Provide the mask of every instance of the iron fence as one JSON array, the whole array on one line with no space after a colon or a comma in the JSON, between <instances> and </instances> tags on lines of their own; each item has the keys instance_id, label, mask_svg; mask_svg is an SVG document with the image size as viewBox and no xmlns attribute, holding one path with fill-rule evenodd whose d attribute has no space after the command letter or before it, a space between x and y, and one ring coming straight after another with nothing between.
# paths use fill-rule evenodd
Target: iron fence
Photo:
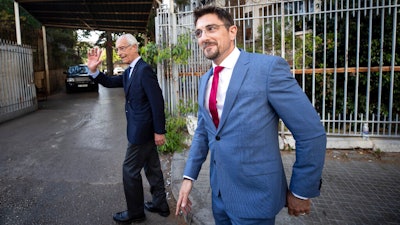
<instances>
[{"instance_id":1,"label":"iron fence","mask_svg":"<svg viewBox=\"0 0 400 225\"><path fill-rule=\"evenodd\" d=\"M238 47L247 51L281 56L289 62L294 76L318 112L329 136L360 136L364 132L368 131L369 136L390 137L400 137L399 128L400 95L399 58L397 54L400 42L398 15L400 6L397 0L329 0L325 1L317 0L274 1L259 0L255 1L225 1L220 5L218 0L214 4L222 6L231 12L238 28L236 43ZM175 48L179 37L187 35L191 38L187 48L190 53L186 64L178 64L172 60L165 60L158 65L158 75L166 100L168 110L173 113L177 110L177 104L190 105L197 103L197 88L200 76L210 68L211 62L204 57L195 40L191 34L194 28L192 9L187 9L182 12L164 5L158 9L156 20L156 42L159 48Z\"/></svg>"},{"instance_id":2,"label":"iron fence","mask_svg":"<svg viewBox=\"0 0 400 225\"><path fill-rule=\"evenodd\" d=\"M31 47L18 45L12 42L6 41L0 39L0 123L7 120L11 119L36 110L38 106L37 107L36 89L35 91L32 52Z\"/></svg>"}]
</instances>

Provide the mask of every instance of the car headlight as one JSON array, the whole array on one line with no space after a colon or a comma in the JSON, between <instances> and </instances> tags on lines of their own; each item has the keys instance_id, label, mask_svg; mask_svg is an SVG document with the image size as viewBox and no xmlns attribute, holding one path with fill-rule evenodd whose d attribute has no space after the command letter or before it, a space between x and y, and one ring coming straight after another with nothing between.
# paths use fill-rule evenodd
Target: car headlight
<instances>
[{"instance_id":1,"label":"car headlight","mask_svg":"<svg viewBox=\"0 0 400 225\"><path fill-rule=\"evenodd\" d=\"M75 82L75 79L73 78L67 78L67 80L65 81L70 82Z\"/></svg>"}]
</instances>

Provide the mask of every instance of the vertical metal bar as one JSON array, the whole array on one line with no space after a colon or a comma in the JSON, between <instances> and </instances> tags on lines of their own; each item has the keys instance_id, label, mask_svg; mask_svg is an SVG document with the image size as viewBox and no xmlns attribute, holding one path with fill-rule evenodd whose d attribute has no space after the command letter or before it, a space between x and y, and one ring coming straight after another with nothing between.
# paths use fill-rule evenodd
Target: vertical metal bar
<instances>
[{"instance_id":1,"label":"vertical metal bar","mask_svg":"<svg viewBox=\"0 0 400 225\"><path fill-rule=\"evenodd\" d=\"M372 30L373 26L372 21L372 15L373 11L371 8L369 11L369 27L368 46L368 65L367 80L366 99L366 105L365 107L366 117L367 121L369 118L369 114L370 96L370 88L371 70L371 57L372 39ZM372 0L370 2L372 9L373 4Z\"/></svg>"},{"instance_id":2,"label":"vertical metal bar","mask_svg":"<svg viewBox=\"0 0 400 225\"><path fill-rule=\"evenodd\" d=\"M326 102L326 86L327 84L326 67L327 53L326 55L327 49L327 15L327 5L325 2L324 7L324 26L323 30L324 34L324 40L323 47L324 51L323 56L323 71L324 69L323 76L323 92L322 97L323 95L322 102L322 118L323 122L325 120Z\"/></svg>"},{"instance_id":3,"label":"vertical metal bar","mask_svg":"<svg viewBox=\"0 0 400 225\"><path fill-rule=\"evenodd\" d=\"M375 123L376 125L375 120L375 114L373 114L372 118L372 122L369 124L373 124L369 127L371 127L370 131L370 135L372 134L373 136L375 129L374 130L375 126ZM379 130L380 128L380 126L377 126L376 130ZM366 118L367 121L369 121L369 118ZM385 122L385 119L384 120Z\"/></svg>"},{"instance_id":4,"label":"vertical metal bar","mask_svg":"<svg viewBox=\"0 0 400 225\"><path fill-rule=\"evenodd\" d=\"M266 53L265 48L265 24L266 24L268 20L268 16L266 20L265 18L266 16L265 13L266 10L268 15L268 7L270 6L266 5L268 6L264 6L261 11L262 13L261 18L262 18L261 22L262 20L261 29L261 37L262 49L262 53L264 54Z\"/></svg>"},{"instance_id":5,"label":"vertical metal bar","mask_svg":"<svg viewBox=\"0 0 400 225\"><path fill-rule=\"evenodd\" d=\"M15 68L15 61L16 63L18 59L16 56L16 45L13 45L11 49L11 60L12 64L10 65L10 69L12 76L10 76L11 86L10 84L11 92L11 101L12 111L17 111L18 109L18 103L17 99L18 99L17 95L16 80L16 76L17 72Z\"/></svg>"},{"instance_id":6,"label":"vertical metal bar","mask_svg":"<svg viewBox=\"0 0 400 225\"><path fill-rule=\"evenodd\" d=\"M360 124L359 130L359 133L362 134L363 127L364 121L364 114L359 115L361 116L360 121L362 121L358 124Z\"/></svg>"},{"instance_id":7,"label":"vertical metal bar","mask_svg":"<svg viewBox=\"0 0 400 225\"><path fill-rule=\"evenodd\" d=\"M385 135L386 133L386 129L387 115L384 115L384 120L383 118L384 123L383 124L382 135Z\"/></svg>"},{"instance_id":8,"label":"vertical metal bar","mask_svg":"<svg viewBox=\"0 0 400 225\"><path fill-rule=\"evenodd\" d=\"M296 35L295 24L296 22L295 15L292 15L292 73L293 77L295 77L296 63ZM295 13L295 9L293 9L294 11ZM295 8L295 6L292 7Z\"/></svg>"},{"instance_id":9,"label":"vertical metal bar","mask_svg":"<svg viewBox=\"0 0 400 225\"><path fill-rule=\"evenodd\" d=\"M12 68L10 67L6 67L6 81L7 99L7 111L5 112L9 112L13 111L13 101L12 97L13 95L12 80L10 76L10 74L13 74ZM11 45L7 45L7 58L6 62L9 63L13 62L12 61L12 47Z\"/></svg>"},{"instance_id":10,"label":"vertical metal bar","mask_svg":"<svg viewBox=\"0 0 400 225\"><path fill-rule=\"evenodd\" d=\"M255 8L256 7L252 6L253 15L252 16L251 22L252 38L252 44L253 52L256 52L256 36L257 28L255 27L257 23L256 22L256 16L255 12L256 14ZM257 18L259 17L258 15Z\"/></svg>"},{"instance_id":11,"label":"vertical metal bar","mask_svg":"<svg viewBox=\"0 0 400 225\"><path fill-rule=\"evenodd\" d=\"M393 104L394 86L394 70L396 51L396 45L397 35L396 37L397 29L397 17L398 13L397 0L395 0L395 5L396 5L393 9L393 23L392 21L393 26L392 31L393 35L392 42L392 50L391 69L390 86L390 90L389 109L389 120L392 121ZM391 124L389 124L389 135L391 135Z\"/></svg>"},{"instance_id":12,"label":"vertical metal bar","mask_svg":"<svg viewBox=\"0 0 400 225\"><path fill-rule=\"evenodd\" d=\"M272 50L271 54L274 55L275 55L275 16L276 16L275 12L275 8L276 7L272 6L272 15L273 15L271 20L272 20L271 26L272 26L271 30L272 34L271 41L272 47L271 52Z\"/></svg>"},{"instance_id":13,"label":"vertical metal bar","mask_svg":"<svg viewBox=\"0 0 400 225\"><path fill-rule=\"evenodd\" d=\"M305 15L303 15L302 20L303 31L302 36L303 36L302 43L303 43L302 48L302 89L305 93L305 67L306 61L305 57L306 53L305 49L305 45L306 35L305 37L306 30L306 26Z\"/></svg>"},{"instance_id":14,"label":"vertical metal bar","mask_svg":"<svg viewBox=\"0 0 400 225\"><path fill-rule=\"evenodd\" d=\"M380 49L379 56L380 54L379 67L379 73L378 92L378 97L377 116L377 124L378 128L380 126L379 121L380 123L381 111L382 91L382 73L383 59L384 37L384 33L385 27L384 23L385 19L385 13L384 8L381 8L382 11L381 16L381 32L380 45ZM377 131L377 134L379 134L379 128Z\"/></svg>"},{"instance_id":15,"label":"vertical metal bar","mask_svg":"<svg viewBox=\"0 0 400 225\"><path fill-rule=\"evenodd\" d=\"M359 71L360 51L360 26L357 26L357 37L356 56L356 78L355 91L354 114L355 122L354 127L357 127L358 110L359 92ZM360 24L361 14L360 8L361 4L361 0L358 0L357 20L357 24Z\"/></svg>"},{"instance_id":16,"label":"vertical metal bar","mask_svg":"<svg viewBox=\"0 0 400 225\"><path fill-rule=\"evenodd\" d=\"M285 17L284 2L285 1L281 0L281 57L284 58L285 58Z\"/></svg>"},{"instance_id":17,"label":"vertical metal bar","mask_svg":"<svg viewBox=\"0 0 400 225\"><path fill-rule=\"evenodd\" d=\"M328 113L328 124L327 131L328 129L329 133L333 133L333 129L334 131L333 126L334 122L331 117L331 115L332 114ZM332 129L331 127L332 125Z\"/></svg>"},{"instance_id":18,"label":"vertical metal bar","mask_svg":"<svg viewBox=\"0 0 400 225\"><path fill-rule=\"evenodd\" d=\"M27 107L26 102L26 98L27 88L26 84L27 84L25 73L26 67L25 59L26 61L26 53L25 48L21 46L19 51L20 63L19 65L22 65L17 68L17 69L19 72L20 76L18 80L19 82L19 88L18 86L19 93L19 97L20 105L21 109L22 109Z\"/></svg>"},{"instance_id":19,"label":"vertical metal bar","mask_svg":"<svg viewBox=\"0 0 400 225\"><path fill-rule=\"evenodd\" d=\"M348 132L349 134L353 133L350 131L352 130L351 127L351 123L349 123ZM352 121L352 116L354 115L350 114L349 116L349 118L350 116L349 121ZM346 126L345 125L345 127L346 127Z\"/></svg>"},{"instance_id":20,"label":"vertical metal bar","mask_svg":"<svg viewBox=\"0 0 400 225\"><path fill-rule=\"evenodd\" d=\"M5 83L6 73L5 68L4 66L0 66L0 81L1 79L0 86L0 90L4 90L5 91L0 91L0 116L4 113L7 105L6 102L6 87ZM2 39L0 39L0 65L7 65L6 62L6 48L5 50L6 45Z\"/></svg>"},{"instance_id":21,"label":"vertical metal bar","mask_svg":"<svg viewBox=\"0 0 400 225\"><path fill-rule=\"evenodd\" d=\"M346 15L345 40L345 63L344 68L345 66L344 77L344 82L343 91L344 89L343 98L343 115L344 127L345 125L346 118L347 116L347 96L348 92L347 88L348 86L348 64L349 56L348 58L349 32L349 20L350 14L349 16L349 11L347 8L346 12L345 17ZM346 1L347 7L348 8L349 6L349 0Z\"/></svg>"},{"instance_id":22,"label":"vertical metal bar","mask_svg":"<svg viewBox=\"0 0 400 225\"><path fill-rule=\"evenodd\" d=\"M336 115L336 94L337 76L337 51L338 45L337 47L337 42L338 30L337 32L338 26L338 20L337 1L335 1L334 24L334 66L334 81L333 93L332 116L334 121L335 121ZM333 129L335 129L336 122L334 122L333 125Z\"/></svg>"},{"instance_id":23,"label":"vertical metal bar","mask_svg":"<svg viewBox=\"0 0 400 225\"><path fill-rule=\"evenodd\" d=\"M315 72L316 54L316 50L315 52L316 46L316 15L314 12L313 17L313 45L312 58L313 62L312 63L312 98L312 104L315 108L315 104L316 86L315 88L316 80Z\"/></svg>"}]
</instances>

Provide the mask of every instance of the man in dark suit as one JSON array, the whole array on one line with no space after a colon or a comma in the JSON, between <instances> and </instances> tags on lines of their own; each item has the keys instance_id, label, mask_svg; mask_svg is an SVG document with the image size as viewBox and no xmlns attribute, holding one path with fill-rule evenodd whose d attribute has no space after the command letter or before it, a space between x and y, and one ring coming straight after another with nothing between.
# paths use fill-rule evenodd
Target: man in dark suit
<instances>
[{"instance_id":1,"label":"man in dark suit","mask_svg":"<svg viewBox=\"0 0 400 225\"><path fill-rule=\"evenodd\" d=\"M195 26L195 35L205 56L212 61L212 68L200 78L198 101L199 106L198 123L192 142L184 173L176 209L177 216L180 210L187 214L191 209L189 195L203 163L210 151L210 183L212 191L212 206L215 223L219 225L275 224L275 217L286 203L290 215L300 216L310 213L310 199L320 194L321 177L325 158L326 142L326 135L317 113L291 73L288 63L280 57L249 53L234 47L237 30L231 15L222 8L208 6L194 10ZM296 139L296 157L289 187L287 183L279 148L278 133L278 125L280 117Z\"/></svg>"},{"instance_id":2,"label":"man in dark suit","mask_svg":"<svg viewBox=\"0 0 400 225\"><path fill-rule=\"evenodd\" d=\"M124 89L126 98L125 109L127 121L127 131L128 145L124 163L123 164L123 179L124 189L127 205L127 210L115 214L113 218L116 222L127 223L145 221L145 217L144 208L151 212L157 212L162 216L167 217L170 213L166 197L163 174L162 173L157 146L165 144L165 125L164 102L161 90L158 83L157 78L150 66L142 60L139 54L139 44L134 36L130 34L124 34L117 39L116 44L116 51L123 62L130 65L121 76L108 76L100 72L97 68L100 63L101 50L97 48L91 49L88 53L88 66L95 81L106 87L123 87ZM152 196L152 202L144 202L143 190L141 172L144 167L145 174L149 183Z\"/></svg>"}]
</instances>

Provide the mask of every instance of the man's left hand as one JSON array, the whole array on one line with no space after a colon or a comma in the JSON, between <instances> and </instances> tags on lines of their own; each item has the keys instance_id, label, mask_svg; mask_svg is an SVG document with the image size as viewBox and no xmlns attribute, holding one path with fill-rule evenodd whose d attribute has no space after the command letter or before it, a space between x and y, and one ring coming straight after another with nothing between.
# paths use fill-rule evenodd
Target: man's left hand
<instances>
[{"instance_id":1,"label":"man's left hand","mask_svg":"<svg viewBox=\"0 0 400 225\"><path fill-rule=\"evenodd\" d=\"M164 145L165 143L166 137L165 139L165 134L156 134L155 132L154 136L155 144L158 146Z\"/></svg>"},{"instance_id":2,"label":"man's left hand","mask_svg":"<svg viewBox=\"0 0 400 225\"><path fill-rule=\"evenodd\" d=\"M287 201L288 213L289 215L300 216L305 215L310 213L311 207L311 200L309 199L304 200L299 198L295 197L291 191L288 191L287 194Z\"/></svg>"}]
</instances>

